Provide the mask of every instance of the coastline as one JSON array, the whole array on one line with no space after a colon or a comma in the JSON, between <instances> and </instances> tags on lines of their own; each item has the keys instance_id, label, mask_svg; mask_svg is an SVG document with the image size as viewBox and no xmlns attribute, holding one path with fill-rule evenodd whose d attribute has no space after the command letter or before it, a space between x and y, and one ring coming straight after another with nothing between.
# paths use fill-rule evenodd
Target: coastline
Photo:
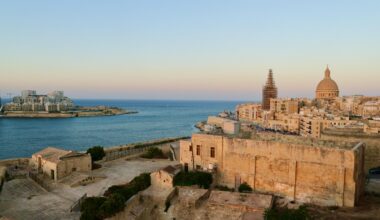
<instances>
[{"instance_id":1,"label":"coastline","mask_svg":"<svg viewBox=\"0 0 380 220\"><path fill-rule=\"evenodd\" d=\"M116 154L120 154L124 151L126 150L143 148L156 146L158 145L162 145L182 140L192 138L189 136L180 136L176 137L172 137L149 140L127 144L120 145L116 146L107 146L103 147L105 152L106 153L105 158L109 158L112 153L113 155L112 154L113 159L116 155ZM30 159L32 155L30 155L30 157L16 157L12 158L0 159L0 167L3 166L7 166L24 164L28 163L29 159ZM85 151L79 151L82 152L87 152ZM60 146L55 146L58 147Z\"/></svg>"},{"instance_id":2,"label":"coastline","mask_svg":"<svg viewBox=\"0 0 380 220\"><path fill-rule=\"evenodd\" d=\"M90 117L109 116L113 116L129 114L136 114L139 112L135 111L130 111L122 109L111 108L107 108L103 110L89 110L91 111L83 110L84 111L78 110L80 111L64 112L53 113L45 112L29 112L21 111L5 112L2 114L0 114L0 118L64 118L85 117Z\"/></svg>"}]
</instances>

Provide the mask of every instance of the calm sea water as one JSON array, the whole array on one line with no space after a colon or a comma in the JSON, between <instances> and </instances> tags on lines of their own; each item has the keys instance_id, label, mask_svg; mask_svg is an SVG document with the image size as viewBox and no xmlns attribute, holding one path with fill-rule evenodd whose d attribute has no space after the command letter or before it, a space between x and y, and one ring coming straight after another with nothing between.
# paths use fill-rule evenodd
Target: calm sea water
<instances>
[{"instance_id":1,"label":"calm sea water","mask_svg":"<svg viewBox=\"0 0 380 220\"><path fill-rule=\"evenodd\" d=\"M10 119L0 118L0 159L19 157L28 157L35 152L40 150L48 146L56 146L66 149L81 150L85 150L89 147L96 145L107 146L113 146L130 143L166 137L187 136L196 131L194 124L199 121L206 119L208 115L214 115L224 110L233 110L239 102L211 101L133 101L126 100L124 101L117 100L75 100L75 104L83 106L93 106L100 105L115 106L139 111L139 114L101 117L58 119Z\"/></svg>"}]
</instances>

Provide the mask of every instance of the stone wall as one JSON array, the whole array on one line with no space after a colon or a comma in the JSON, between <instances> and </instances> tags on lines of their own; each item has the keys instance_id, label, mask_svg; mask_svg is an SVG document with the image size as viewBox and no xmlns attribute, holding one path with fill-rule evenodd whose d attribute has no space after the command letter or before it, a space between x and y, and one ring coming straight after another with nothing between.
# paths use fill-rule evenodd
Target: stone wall
<instances>
[{"instance_id":1,"label":"stone wall","mask_svg":"<svg viewBox=\"0 0 380 220\"><path fill-rule=\"evenodd\" d=\"M331 131L332 132L329 131L322 133L321 139L323 140L346 141L361 141L365 143L366 144L365 151L365 156L364 169L367 174L370 168L380 167L380 135L367 135L363 133L343 133Z\"/></svg>"},{"instance_id":2,"label":"stone wall","mask_svg":"<svg viewBox=\"0 0 380 220\"><path fill-rule=\"evenodd\" d=\"M12 166L16 166L14 165L21 166L27 166L29 163L30 158L13 158L15 159L10 159L0 160L0 166L6 166L4 167Z\"/></svg>"},{"instance_id":3,"label":"stone wall","mask_svg":"<svg viewBox=\"0 0 380 220\"><path fill-rule=\"evenodd\" d=\"M3 185L6 179L6 167L2 166L0 166L0 193L1 193Z\"/></svg>"},{"instance_id":4,"label":"stone wall","mask_svg":"<svg viewBox=\"0 0 380 220\"><path fill-rule=\"evenodd\" d=\"M166 138L150 141L140 143L136 143L111 147L104 148L105 154L104 160L107 161L115 160L116 159L134 155L137 156L142 154L152 147L156 147L160 148L164 151L170 151L170 144L172 144L180 140L184 139L188 139L190 137L179 137L175 138Z\"/></svg>"},{"instance_id":5,"label":"stone wall","mask_svg":"<svg viewBox=\"0 0 380 220\"><path fill-rule=\"evenodd\" d=\"M57 166L57 178L60 179L71 174L71 173L76 171L83 172L87 172L91 171L92 167L91 155L87 154L85 155L76 157L66 158L60 161Z\"/></svg>"},{"instance_id":6,"label":"stone wall","mask_svg":"<svg viewBox=\"0 0 380 220\"><path fill-rule=\"evenodd\" d=\"M355 205L362 191L364 178L362 169L364 149L362 144L351 150L327 147L321 147L302 144L292 144L283 142L230 138L222 136L202 134L194 134L191 141L181 141L181 164L187 163L190 169L194 167L208 168L212 164L217 167L219 184L237 188L241 183L246 182L256 191L273 193L297 201L330 206L346 206L351 207ZM215 158L210 157L210 147L216 148ZM200 155L196 154L196 146L200 146L201 150ZM192 146L193 152L190 151L190 143Z\"/></svg>"}]
</instances>

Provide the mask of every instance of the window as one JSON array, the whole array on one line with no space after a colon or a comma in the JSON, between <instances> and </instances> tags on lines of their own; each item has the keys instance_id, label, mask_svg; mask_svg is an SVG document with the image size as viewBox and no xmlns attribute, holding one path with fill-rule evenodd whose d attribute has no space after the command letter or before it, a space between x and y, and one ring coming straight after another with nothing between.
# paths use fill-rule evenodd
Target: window
<instances>
[{"instance_id":1,"label":"window","mask_svg":"<svg viewBox=\"0 0 380 220\"><path fill-rule=\"evenodd\" d=\"M191 144L189 147L189 150L190 152L193 151L193 148Z\"/></svg>"},{"instance_id":2,"label":"window","mask_svg":"<svg viewBox=\"0 0 380 220\"><path fill-rule=\"evenodd\" d=\"M196 155L200 155L200 145L197 145L196 154Z\"/></svg>"},{"instance_id":3,"label":"window","mask_svg":"<svg viewBox=\"0 0 380 220\"><path fill-rule=\"evenodd\" d=\"M76 170L76 168L72 168L72 172L75 172Z\"/></svg>"},{"instance_id":4,"label":"window","mask_svg":"<svg viewBox=\"0 0 380 220\"><path fill-rule=\"evenodd\" d=\"M196 170L201 170L201 166L200 165L196 165Z\"/></svg>"},{"instance_id":5,"label":"window","mask_svg":"<svg viewBox=\"0 0 380 220\"><path fill-rule=\"evenodd\" d=\"M210 150L210 156L211 158L215 158L215 147L211 147Z\"/></svg>"}]
</instances>

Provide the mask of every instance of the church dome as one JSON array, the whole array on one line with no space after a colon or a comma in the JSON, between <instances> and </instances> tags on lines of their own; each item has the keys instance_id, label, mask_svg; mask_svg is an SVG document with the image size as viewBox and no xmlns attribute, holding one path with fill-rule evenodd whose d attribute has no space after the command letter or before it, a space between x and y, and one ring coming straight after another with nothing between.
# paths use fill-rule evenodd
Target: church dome
<instances>
[{"instance_id":1,"label":"church dome","mask_svg":"<svg viewBox=\"0 0 380 220\"><path fill-rule=\"evenodd\" d=\"M330 79L326 79L326 78L319 82L319 83L317 87L317 91L339 91L337 83L334 80Z\"/></svg>"},{"instance_id":2,"label":"church dome","mask_svg":"<svg viewBox=\"0 0 380 220\"><path fill-rule=\"evenodd\" d=\"M316 90L316 98L323 99L332 99L339 96L339 89L337 83L332 79L331 78L330 74L330 69L327 67L325 71L325 76L323 80L318 83Z\"/></svg>"},{"instance_id":3,"label":"church dome","mask_svg":"<svg viewBox=\"0 0 380 220\"><path fill-rule=\"evenodd\" d=\"M325 71L325 78L321 81L319 83L316 90L319 91L339 91L339 89L337 83L335 81L331 79L330 75L330 71L328 67L327 68Z\"/></svg>"}]
</instances>

